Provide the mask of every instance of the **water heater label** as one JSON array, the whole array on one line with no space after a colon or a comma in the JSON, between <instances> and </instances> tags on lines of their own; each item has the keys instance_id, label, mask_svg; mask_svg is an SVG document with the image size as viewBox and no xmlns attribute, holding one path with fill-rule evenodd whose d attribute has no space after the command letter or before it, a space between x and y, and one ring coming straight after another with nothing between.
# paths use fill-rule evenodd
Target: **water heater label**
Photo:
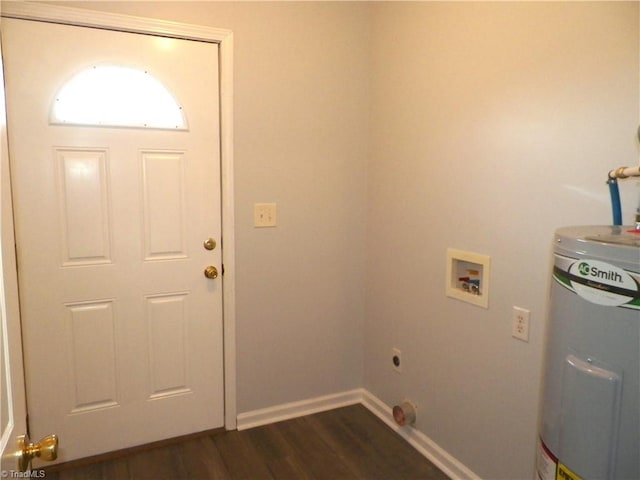
<instances>
[{"instance_id":1,"label":"water heater label","mask_svg":"<svg viewBox=\"0 0 640 480\"><path fill-rule=\"evenodd\" d=\"M572 471L554 456L541 439L540 439L538 444L537 461L537 468L538 479L543 480L582 480L582 477L579 476Z\"/></svg>"},{"instance_id":2,"label":"water heater label","mask_svg":"<svg viewBox=\"0 0 640 480\"><path fill-rule=\"evenodd\" d=\"M582 477L580 477L573 472L571 470L561 463L558 464L558 469L557 480L581 480Z\"/></svg>"},{"instance_id":3,"label":"water heater label","mask_svg":"<svg viewBox=\"0 0 640 480\"><path fill-rule=\"evenodd\" d=\"M537 455L537 468L538 478L541 480L556 480L557 474L557 460L546 447L543 442L539 439Z\"/></svg>"},{"instance_id":4,"label":"water heater label","mask_svg":"<svg viewBox=\"0 0 640 480\"><path fill-rule=\"evenodd\" d=\"M636 273L627 271L618 267L602 261L587 259L576 259L555 254L554 279L564 286L589 302L605 306L617 306L640 310L640 276Z\"/></svg>"}]
</instances>

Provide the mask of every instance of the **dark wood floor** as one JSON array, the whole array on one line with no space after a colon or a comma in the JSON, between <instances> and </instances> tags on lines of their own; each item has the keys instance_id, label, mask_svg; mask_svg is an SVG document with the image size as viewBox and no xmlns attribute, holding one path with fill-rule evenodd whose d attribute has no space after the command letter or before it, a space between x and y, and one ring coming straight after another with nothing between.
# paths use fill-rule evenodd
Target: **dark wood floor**
<instances>
[{"instance_id":1,"label":"dark wood floor","mask_svg":"<svg viewBox=\"0 0 640 480\"><path fill-rule=\"evenodd\" d=\"M184 440L180 442L134 452L105 461L71 468L58 467L46 471L46 480L125 480L129 479L178 480L216 479L249 480L277 479L298 480L336 480L340 479L389 480L415 480L448 479L445 475L363 406L356 405L243 431L217 432Z\"/></svg>"}]
</instances>

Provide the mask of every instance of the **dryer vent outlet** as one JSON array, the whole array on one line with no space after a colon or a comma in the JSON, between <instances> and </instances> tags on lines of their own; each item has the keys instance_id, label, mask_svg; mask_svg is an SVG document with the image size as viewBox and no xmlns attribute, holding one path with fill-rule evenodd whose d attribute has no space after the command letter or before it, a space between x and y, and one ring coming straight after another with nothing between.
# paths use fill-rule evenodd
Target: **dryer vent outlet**
<instances>
[{"instance_id":1,"label":"dryer vent outlet","mask_svg":"<svg viewBox=\"0 0 640 480\"><path fill-rule=\"evenodd\" d=\"M396 423L400 426L413 425L416 420L416 408L414 404L408 401L404 401L401 405L395 405L392 410L394 419Z\"/></svg>"}]
</instances>

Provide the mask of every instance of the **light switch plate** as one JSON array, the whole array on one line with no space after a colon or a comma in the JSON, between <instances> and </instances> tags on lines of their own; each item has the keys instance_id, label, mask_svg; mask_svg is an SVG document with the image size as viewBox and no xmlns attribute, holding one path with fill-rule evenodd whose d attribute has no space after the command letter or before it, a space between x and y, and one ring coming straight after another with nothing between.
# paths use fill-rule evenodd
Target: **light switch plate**
<instances>
[{"instance_id":1,"label":"light switch plate","mask_svg":"<svg viewBox=\"0 0 640 480\"><path fill-rule=\"evenodd\" d=\"M254 205L254 227L276 227L276 203L259 203Z\"/></svg>"}]
</instances>

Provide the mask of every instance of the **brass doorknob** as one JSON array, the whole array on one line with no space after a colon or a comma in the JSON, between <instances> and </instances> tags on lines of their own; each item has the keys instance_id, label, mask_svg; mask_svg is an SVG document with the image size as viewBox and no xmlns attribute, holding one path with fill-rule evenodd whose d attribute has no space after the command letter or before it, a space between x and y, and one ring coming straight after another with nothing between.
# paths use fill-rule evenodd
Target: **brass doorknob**
<instances>
[{"instance_id":1,"label":"brass doorknob","mask_svg":"<svg viewBox=\"0 0 640 480\"><path fill-rule=\"evenodd\" d=\"M53 461L57 459L58 447L58 437L55 435L50 435L45 437L38 442L34 443L29 442L27 436L21 436L18 441L20 452L18 456L18 467L20 472L25 472L29 468L31 460L37 457L45 461Z\"/></svg>"},{"instance_id":2,"label":"brass doorknob","mask_svg":"<svg viewBox=\"0 0 640 480\"><path fill-rule=\"evenodd\" d=\"M206 278L212 279L216 279L218 276L218 271L216 267L212 266L207 266L204 271L204 274Z\"/></svg>"}]
</instances>

